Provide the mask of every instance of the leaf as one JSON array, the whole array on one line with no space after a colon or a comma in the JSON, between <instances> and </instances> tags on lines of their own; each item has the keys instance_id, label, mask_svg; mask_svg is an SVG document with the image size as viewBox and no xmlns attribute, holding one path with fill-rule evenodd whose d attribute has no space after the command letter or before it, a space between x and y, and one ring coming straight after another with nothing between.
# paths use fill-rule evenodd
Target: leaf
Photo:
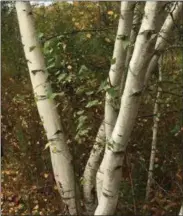
<instances>
[{"instance_id":1,"label":"leaf","mask_svg":"<svg viewBox=\"0 0 183 216\"><path fill-rule=\"evenodd\" d=\"M82 115L84 112L84 110L80 110L82 111L78 111L77 114L78 115Z\"/></svg>"},{"instance_id":2,"label":"leaf","mask_svg":"<svg viewBox=\"0 0 183 216\"><path fill-rule=\"evenodd\" d=\"M115 13L112 11L108 11L107 14L109 15L113 15Z\"/></svg>"},{"instance_id":3,"label":"leaf","mask_svg":"<svg viewBox=\"0 0 183 216\"><path fill-rule=\"evenodd\" d=\"M39 34L38 32L38 38L41 39L44 37L44 33L40 32Z\"/></svg>"},{"instance_id":4,"label":"leaf","mask_svg":"<svg viewBox=\"0 0 183 216\"><path fill-rule=\"evenodd\" d=\"M92 91L88 91L90 92L86 92L86 96L87 94L88 96L93 94L95 92Z\"/></svg>"},{"instance_id":5,"label":"leaf","mask_svg":"<svg viewBox=\"0 0 183 216\"><path fill-rule=\"evenodd\" d=\"M62 93L53 93L49 95L49 98L53 99L57 96L64 96L64 92L60 92Z\"/></svg>"},{"instance_id":6,"label":"leaf","mask_svg":"<svg viewBox=\"0 0 183 216\"><path fill-rule=\"evenodd\" d=\"M100 104L101 103L97 100L92 100L94 101L90 101L85 107L89 108Z\"/></svg>"},{"instance_id":7,"label":"leaf","mask_svg":"<svg viewBox=\"0 0 183 216\"><path fill-rule=\"evenodd\" d=\"M90 39L91 38L91 34L89 33L85 36Z\"/></svg>"},{"instance_id":8,"label":"leaf","mask_svg":"<svg viewBox=\"0 0 183 216\"><path fill-rule=\"evenodd\" d=\"M108 38L105 38L104 40L109 43L112 41Z\"/></svg>"},{"instance_id":9,"label":"leaf","mask_svg":"<svg viewBox=\"0 0 183 216\"><path fill-rule=\"evenodd\" d=\"M29 46L29 51L31 52L37 47L35 46L31 46L30 48Z\"/></svg>"},{"instance_id":10,"label":"leaf","mask_svg":"<svg viewBox=\"0 0 183 216\"><path fill-rule=\"evenodd\" d=\"M64 74L59 75L58 80L59 82L63 80L67 77L67 74L64 73Z\"/></svg>"},{"instance_id":11,"label":"leaf","mask_svg":"<svg viewBox=\"0 0 183 216\"><path fill-rule=\"evenodd\" d=\"M116 62L116 58L114 58L111 60L111 64L115 64Z\"/></svg>"},{"instance_id":12,"label":"leaf","mask_svg":"<svg viewBox=\"0 0 183 216\"><path fill-rule=\"evenodd\" d=\"M79 71L79 74L81 74L89 71L87 67L84 65L82 65Z\"/></svg>"},{"instance_id":13,"label":"leaf","mask_svg":"<svg viewBox=\"0 0 183 216\"><path fill-rule=\"evenodd\" d=\"M102 82L98 90L98 92L99 92L103 90L107 91L105 90L107 90L109 86L107 80L106 80Z\"/></svg>"},{"instance_id":14,"label":"leaf","mask_svg":"<svg viewBox=\"0 0 183 216\"><path fill-rule=\"evenodd\" d=\"M109 87L106 91L113 97L116 97L118 94L118 92L116 88L112 87L110 89Z\"/></svg>"},{"instance_id":15,"label":"leaf","mask_svg":"<svg viewBox=\"0 0 183 216\"><path fill-rule=\"evenodd\" d=\"M51 147L49 146L53 143L49 142L45 145L44 151L45 150L49 147Z\"/></svg>"},{"instance_id":16,"label":"leaf","mask_svg":"<svg viewBox=\"0 0 183 216\"><path fill-rule=\"evenodd\" d=\"M126 40L125 41L124 40L122 44L123 46L123 47L125 50L129 47L130 43L130 41Z\"/></svg>"},{"instance_id":17,"label":"leaf","mask_svg":"<svg viewBox=\"0 0 183 216\"><path fill-rule=\"evenodd\" d=\"M46 178L47 179L49 175L48 173L44 173L44 178Z\"/></svg>"}]
</instances>

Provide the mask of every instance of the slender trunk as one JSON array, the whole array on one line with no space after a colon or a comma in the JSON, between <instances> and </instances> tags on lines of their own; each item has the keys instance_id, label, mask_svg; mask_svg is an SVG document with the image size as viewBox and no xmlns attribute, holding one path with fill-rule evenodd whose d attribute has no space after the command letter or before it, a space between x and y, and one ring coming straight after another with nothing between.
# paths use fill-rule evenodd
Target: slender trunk
<instances>
[{"instance_id":1,"label":"slender trunk","mask_svg":"<svg viewBox=\"0 0 183 216\"><path fill-rule=\"evenodd\" d=\"M142 17L143 17L143 12L142 12L145 5L144 2L138 4L137 3L134 12L134 14L133 23L130 36L130 42L127 53L126 58L125 65L125 69L122 75L121 83L120 88L120 94L121 96L124 90L125 82L126 82L127 72L130 60L132 56L133 51L136 38L139 31L140 26Z\"/></svg>"},{"instance_id":2,"label":"slender trunk","mask_svg":"<svg viewBox=\"0 0 183 216\"><path fill-rule=\"evenodd\" d=\"M69 151L68 147L66 144L64 135L62 127L60 122L60 118L56 109L56 105L54 101L49 96L51 92L51 87L48 81L48 76L43 55L36 36L36 31L31 9L30 2L16 2L16 6L17 14L21 36L25 54L27 61L31 80L35 98L39 114L45 130L48 141L50 144L50 148L51 158L54 175L58 188L63 200L68 206L69 211L71 215L77 215L77 209L75 189L74 173L73 171L72 158Z\"/></svg>"},{"instance_id":3,"label":"slender trunk","mask_svg":"<svg viewBox=\"0 0 183 216\"><path fill-rule=\"evenodd\" d=\"M118 27L117 35L114 47L113 58L112 62L113 61L114 61L111 65L111 67L109 73L109 85L113 88L117 88L116 91L116 96L112 95L108 92L106 92L105 114L105 126L106 136L107 140L109 140L115 124L116 123L117 115L116 107L115 107L118 103L118 97L119 93L118 92L121 80L122 74L124 72L125 64L125 60L126 56L127 48L129 44L129 40L132 24L133 18L133 14L135 3L133 2L121 2L121 12Z\"/></svg>"},{"instance_id":4,"label":"slender trunk","mask_svg":"<svg viewBox=\"0 0 183 216\"><path fill-rule=\"evenodd\" d=\"M166 46L168 42L168 38L174 25L174 21L176 21L177 20L179 16L181 11L183 11L183 3L181 2L175 2L173 6L172 7L173 12L167 16L163 25L159 33L155 47L155 53L151 60L146 74L145 79L144 85L147 86L149 78L156 68L157 66L159 57L166 47ZM172 18L173 16L173 20Z\"/></svg>"},{"instance_id":5,"label":"slender trunk","mask_svg":"<svg viewBox=\"0 0 183 216\"><path fill-rule=\"evenodd\" d=\"M125 60L126 56L127 48L129 44L129 39L132 25L135 2L121 2L121 12L118 27L117 35L114 47L113 58L114 64L112 64L109 73L109 83L112 88L116 88L116 96L112 95L108 92L106 92L105 113L105 127L106 139L109 140L111 136L114 126L116 122L118 111L117 112L117 107L119 103L118 96L119 98L119 89L121 81L122 73L124 72L125 66ZM99 200L103 179L103 167L104 162L102 163L100 167L97 174L97 194Z\"/></svg>"},{"instance_id":6,"label":"slender trunk","mask_svg":"<svg viewBox=\"0 0 183 216\"><path fill-rule=\"evenodd\" d=\"M154 166L156 151L157 141L158 127L160 115L159 108L159 100L161 96L161 87L158 87L157 92L156 100L155 101L154 110L153 115L154 113L154 119L153 132L152 139L151 152L149 168L148 174L148 178L146 190L146 200L148 201L152 184L153 184L153 176ZM162 80L162 58L160 58L159 61L159 77L158 81L161 82Z\"/></svg>"},{"instance_id":7,"label":"slender trunk","mask_svg":"<svg viewBox=\"0 0 183 216\"><path fill-rule=\"evenodd\" d=\"M128 141L134 125L135 119L137 115L140 102L140 97L143 91L144 78L146 70L153 53L155 44L156 37L155 26L157 15L157 11L159 4L156 2L147 2L145 8L145 13L143 18L141 27L138 35L136 41L132 58L130 62L129 67L127 78L123 95L121 99L121 105L118 117L111 138L110 143L107 143L106 153L103 160L105 160L105 167L104 174L102 191L99 204L95 212L95 215L106 215L113 214L116 208L118 197L120 183L121 177L121 172L124 155Z\"/></svg>"},{"instance_id":8,"label":"slender trunk","mask_svg":"<svg viewBox=\"0 0 183 216\"><path fill-rule=\"evenodd\" d=\"M180 210L179 215L179 216L183 216L183 202Z\"/></svg>"},{"instance_id":9,"label":"slender trunk","mask_svg":"<svg viewBox=\"0 0 183 216\"><path fill-rule=\"evenodd\" d=\"M95 188L96 174L99 168L104 150L105 142L106 141L105 134L105 125L103 121L102 123L97 134L95 143L93 147L89 158L86 165L83 178L84 178L83 188L84 198L88 215L92 215L93 214L97 204L96 203L95 197L96 199L95 192Z\"/></svg>"}]
</instances>

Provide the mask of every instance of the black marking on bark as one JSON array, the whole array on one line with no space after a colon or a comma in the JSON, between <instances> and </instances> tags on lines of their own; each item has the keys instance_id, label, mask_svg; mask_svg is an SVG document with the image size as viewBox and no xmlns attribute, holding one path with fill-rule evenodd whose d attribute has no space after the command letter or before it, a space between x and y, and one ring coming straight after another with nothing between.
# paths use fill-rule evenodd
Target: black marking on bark
<instances>
[{"instance_id":1,"label":"black marking on bark","mask_svg":"<svg viewBox=\"0 0 183 216\"><path fill-rule=\"evenodd\" d=\"M58 184L60 188L61 194L64 195L64 193L62 185L60 181L58 181Z\"/></svg>"},{"instance_id":2,"label":"black marking on bark","mask_svg":"<svg viewBox=\"0 0 183 216\"><path fill-rule=\"evenodd\" d=\"M28 63L32 63L30 60L26 59L27 64ZM24 46L25 46L25 45L24 44Z\"/></svg>"},{"instance_id":3,"label":"black marking on bark","mask_svg":"<svg viewBox=\"0 0 183 216\"><path fill-rule=\"evenodd\" d=\"M137 97L142 95L142 90L138 91L137 91L132 94L131 93L131 98L133 96Z\"/></svg>"},{"instance_id":4,"label":"black marking on bark","mask_svg":"<svg viewBox=\"0 0 183 216\"><path fill-rule=\"evenodd\" d=\"M120 13L120 17L123 21L124 20L124 16L121 14Z\"/></svg>"},{"instance_id":5,"label":"black marking on bark","mask_svg":"<svg viewBox=\"0 0 183 216\"><path fill-rule=\"evenodd\" d=\"M128 36L126 35L118 35L117 38L119 40L123 40L124 41L128 39Z\"/></svg>"},{"instance_id":6,"label":"black marking on bark","mask_svg":"<svg viewBox=\"0 0 183 216\"><path fill-rule=\"evenodd\" d=\"M114 171L115 169L115 171L121 169L123 167L120 165L116 167L115 167Z\"/></svg>"},{"instance_id":7,"label":"black marking on bark","mask_svg":"<svg viewBox=\"0 0 183 216\"><path fill-rule=\"evenodd\" d=\"M59 139L57 138L53 138L48 140L50 142L59 141Z\"/></svg>"},{"instance_id":8,"label":"black marking on bark","mask_svg":"<svg viewBox=\"0 0 183 216\"><path fill-rule=\"evenodd\" d=\"M47 99L47 96L45 95L37 95L36 97L36 101L37 99L38 101Z\"/></svg>"},{"instance_id":9,"label":"black marking on bark","mask_svg":"<svg viewBox=\"0 0 183 216\"><path fill-rule=\"evenodd\" d=\"M61 130L57 130L54 134L55 135L61 134L63 132Z\"/></svg>"},{"instance_id":10,"label":"black marking on bark","mask_svg":"<svg viewBox=\"0 0 183 216\"><path fill-rule=\"evenodd\" d=\"M119 137L123 137L123 135L119 134L118 135Z\"/></svg>"},{"instance_id":11,"label":"black marking on bark","mask_svg":"<svg viewBox=\"0 0 183 216\"><path fill-rule=\"evenodd\" d=\"M43 72L44 74L45 70L39 69L36 70L33 70L31 71L33 74L34 75L39 72Z\"/></svg>"},{"instance_id":12,"label":"black marking on bark","mask_svg":"<svg viewBox=\"0 0 183 216\"><path fill-rule=\"evenodd\" d=\"M122 149L121 151L115 152L113 153L116 155L123 155L125 153Z\"/></svg>"},{"instance_id":13,"label":"black marking on bark","mask_svg":"<svg viewBox=\"0 0 183 216\"><path fill-rule=\"evenodd\" d=\"M104 192L102 192L103 195L108 198L112 198L114 196L111 196Z\"/></svg>"},{"instance_id":14,"label":"black marking on bark","mask_svg":"<svg viewBox=\"0 0 183 216\"><path fill-rule=\"evenodd\" d=\"M33 15L32 11L31 11L27 13L29 14L27 15Z\"/></svg>"},{"instance_id":15,"label":"black marking on bark","mask_svg":"<svg viewBox=\"0 0 183 216\"><path fill-rule=\"evenodd\" d=\"M152 35L155 34L155 30L146 30L142 32L139 34L144 34L145 38L148 40L150 40Z\"/></svg>"},{"instance_id":16,"label":"black marking on bark","mask_svg":"<svg viewBox=\"0 0 183 216\"><path fill-rule=\"evenodd\" d=\"M72 197L62 197L63 200L68 200L76 198L74 196Z\"/></svg>"},{"instance_id":17,"label":"black marking on bark","mask_svg":"<svg viewBox=\"0 0 183 216\"><path fill-rule=\"evenodd\" d=\"M96 193L95 191L95 187L92 187L91 192L92 196L94 197Z\"/></svg>"}]
</instances>

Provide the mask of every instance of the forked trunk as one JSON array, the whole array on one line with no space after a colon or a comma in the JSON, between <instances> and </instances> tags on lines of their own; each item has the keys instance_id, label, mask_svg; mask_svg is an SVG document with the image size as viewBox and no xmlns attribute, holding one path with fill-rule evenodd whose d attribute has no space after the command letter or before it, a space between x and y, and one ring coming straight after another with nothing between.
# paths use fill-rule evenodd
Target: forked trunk
<instances>
[{"instance_id":1,"label":"forked trunk","mask_svg":"<svg viewBox=\"0 0 183 216\"><path fill-rule=\"evenodd\" d=\"M117 205L119 189L121 177L121 171L124 155L128 141L130 135L134 125L135 119L137 115L138 109L140 102L140 97L143 91L143 83L146 70L151 57L153 53L156 39L155 25L156 21L158 4L157 2L147 2L145 8L145 13L139 33L137 37L132 58L129 65L128 73L124 91L123 95L121 99L121 105L118 117L109 143L107 143L106 153L104 157L105 166L102 191L99 203L94 215L108 215L114 213Z\"/></svg>"}]
</instances>

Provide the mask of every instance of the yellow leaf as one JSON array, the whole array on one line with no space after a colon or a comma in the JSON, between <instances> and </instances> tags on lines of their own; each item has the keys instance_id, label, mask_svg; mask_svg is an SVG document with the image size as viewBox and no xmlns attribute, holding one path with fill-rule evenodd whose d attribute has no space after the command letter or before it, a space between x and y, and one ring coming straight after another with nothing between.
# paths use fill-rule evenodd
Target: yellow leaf
<instances>
[{"instance_id":1,"label":"yellow leaf","mask_svg":"<svg viewBox=\"0 0 183 216\"><path fill-rule=\"evenodd\" d=\"M36 205L34 208L35 210L39 208L39 205Z\"/></svg>"},{"instance_id":2,"label":"yellow leaf","mask_svg":"<svg viewBox=\"0 0 183 216\"><path fill-rule=\"evenodd\" d=\"M73 68L71 67L73 66L69 65L68 64L67 69L71 70Z\"/></svg>"},{"instance_id":3,"label":"yellow leaf","mask_svg":"<svg viewBox=\"0 0 183 216\"><path fill-rule=\"evenodd\" d=\"M86 36L87 38L91 38L91 34L88 33Z\"/></svg>"},{"instance_id":4,"label":"yellow leaf","mask_svg":"<svg viewBox=\"0 0 183 216\"><path fill-rule=\"evenodd\" d=\"M49 174L45 173L44 174L44 178L48 178Z\"/></svg>"},{"instance_id":5,"label":"yellow leaf","mask_svg":"<svg viewBox=\"0 0 183 216\"><path fill-rule=\"evenodd\" d=\"M105 41L109 43L112 41L108 38L105 38Z\"/></svg>"},{"instance_id":6,"label":"yellow leaf","mask_svg":"<svg viewBox=\"0 0 183 216\"><path fill-rule=\"evenodd\" d=\"M115 13L112 11L108 11L108 13L107 11L108 15L113 15Z\"/></svg>"}]
</instances>

